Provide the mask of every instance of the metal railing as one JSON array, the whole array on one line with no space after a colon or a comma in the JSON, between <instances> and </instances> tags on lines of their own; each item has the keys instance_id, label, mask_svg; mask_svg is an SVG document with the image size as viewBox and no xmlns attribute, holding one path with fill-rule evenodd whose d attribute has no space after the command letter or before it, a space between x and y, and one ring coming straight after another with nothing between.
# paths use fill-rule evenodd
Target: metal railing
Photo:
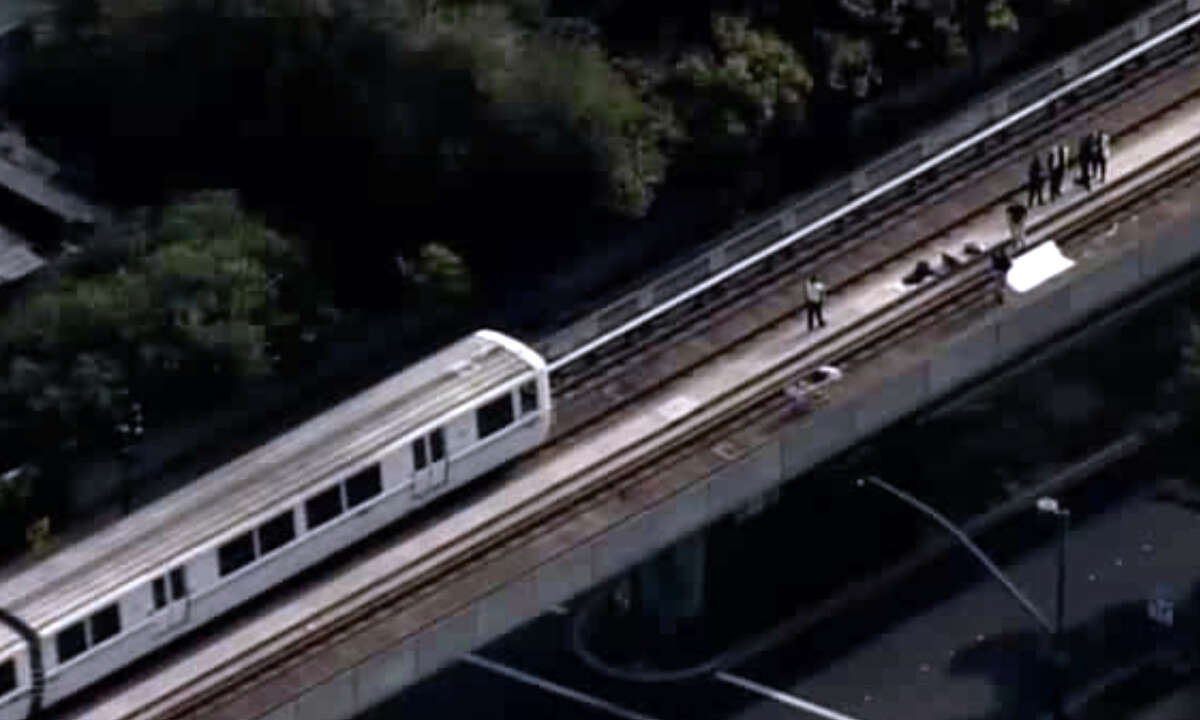
<instances>
[{"instance_id":1,"label":"metal railing","mask_svg":"<svg viewBox=\"0 0 1200 720\"><path fill-rule=\"evenodd\" d=\"M897 190L927 173L964 156L969 150L1052 107L1058 101L1200 25L1200 0L1175 0L1156 7L1062 59L1004 89L943 124L924 138L911 142L846 178L797 201L787 201L784 209L751 226L709 252L675 267L666 277L621 298L549 338L540 348L551 358L551 371L559 370L721 284L736 275ZM872 178L895 175L867 190ZM980 130L974 129L1004 112L1003 117ZM1171 21L1175 24L1139 42ZM678 286L694 279L695 284L681 291ZM662 291L667 289L671 297L659 302Z\"/></svg>"}]
</instances>

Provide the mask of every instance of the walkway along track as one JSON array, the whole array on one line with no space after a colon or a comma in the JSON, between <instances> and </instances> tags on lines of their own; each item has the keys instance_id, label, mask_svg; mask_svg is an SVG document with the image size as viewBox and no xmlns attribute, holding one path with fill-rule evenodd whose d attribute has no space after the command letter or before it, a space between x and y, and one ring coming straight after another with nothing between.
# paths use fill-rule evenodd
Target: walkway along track
<instances>
[{"instance_id":1,"label":"walkway along track","mask_svg":"<svg viewBox=\"0 0 1200 720\"><path fill-rule=\"evenodd\" d=\"M755 335L757 326L731 330L717 327L753 307L769 314L768 323L799 309L798 300L770 305L763 300L783 296L806 274L820 268L834 293L976 218L999 209L1022 185L1008 185L962 214L914 238L895 240L886 238L900 223L966 184L1015 161L1023 165L1028 149L1080 125L1082 120L1120 106L1152 108L1111 131L1115 140L1132 134L1200 94L1196 79L1197 35L1191 26L1156 47L1152 53L1134 55L1123 62L1113 61L1114 70L1082 83L1015 124L996 130L944 163L935 163L912 179L879 188L884 192L849 213L805 227L759 254L764 257L714 284L642 323L635 319L626 333L593 349L581 348L553 361L552 385L561 402L591 395L557 414L555 437L569 436L670 378L646 372L645 356L670 352L671 377L680 375ZM1163 103L1150 97L1165 85L1183 83L1187 93ZM685 341L707 332L706 339L720 338L700 348ZM619 383L626 392L611 394L602 389Z\"/></svg>"},{"instance_id":2,"label":"walkway along track","mask_svg":"<svg viewBox=\"0 0 1200 720\"><path fill-rule=\"evenodd\" d=\"M921 188L978 161L982 157L1000 157L989 150L1016 148L1009 140L1014 134L1021 140L1051 128L1045 121L1082 99L1098 102L1122 93L1137 83L1167 84L1154 71L1174 64L1180 47L1195 42L1200 20L1200 0L1177 0L1149 8L1135 20L1082 47L1058 61L1032 71L1014 83L1018 89L1006 88L951 119L948 124L974 128L966 137L945 126L932 131L932 142L944 144L926 153L926 140L921 138L867 165L858 173L801 198L790 198L780 205L789 209L765 214L719 245L707 263L691 262L670 272L653 287L643 287L636 293L659 304L632 302L639 298L628 295L596 313L586 327L570 327L539 342L558 370L593 353L628 332L652 323L655 318L764 260L769 260L816 232L859 221L868 230L891 215L911 214L922 201ZM995 108L1004 108L1006 114L980 129L979 116L995 118ZM797 223L809 223L795 231ZM559 336L577 338L569 342Z\"/></svg>"},{"instance_id":3,"label":"walkway along track","mask_svg":"<svg viewBox=\"0 0 1200 720\"><path fill-rule=\"evenodd\" d=\"M319 608L284 632L240 651L238 658L182 689L174 690L143 711L130 711L124 718L164 718L212 717L213 711L254 686L323 651L341 639L364 632L448 583L512 548L550 532L597 505L621 496L643 481L679 463L684 458L745 426L784 422L793 411L781 388L800 373L821 364L854 364L890 348L919 329L986 306L990 281L985 258L980 258L943 279L916 289L862 320L830 332L816 348L791 352L761 373L725 390L714 402L667 426L662 433L623 454L565 479L537 495L503 510L460 537L450 538L411 564L395 569L358 594L328 607ZM1193 139L1175 150L1030 229L1035 240L1050 233L1067 248L1079 246L1119 218L1137 211L1166 192L1194 181L1200 172L1200 139Z\"/></svg>"}]
</instances>

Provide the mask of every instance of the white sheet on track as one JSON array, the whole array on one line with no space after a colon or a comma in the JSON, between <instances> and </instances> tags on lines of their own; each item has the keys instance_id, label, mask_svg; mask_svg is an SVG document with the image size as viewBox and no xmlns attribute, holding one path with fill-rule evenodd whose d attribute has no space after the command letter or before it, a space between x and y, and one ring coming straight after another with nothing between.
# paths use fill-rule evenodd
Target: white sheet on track
<instances>
[{"instance_id":1,"label":"white sheet on track","mask_svg":"<svg viewBox=\"0 0 1200 720\"><path fill-rule=\"evenodd\" d=\"M1024 293L1042 284L1049 279L1066 271L1075 265L1074 261L1064 256L1055 242L1051 241L1041 244L1013 259L1013 263L1006 276L1007 285L1017 293Z\"/></svg>"}]
</instances>

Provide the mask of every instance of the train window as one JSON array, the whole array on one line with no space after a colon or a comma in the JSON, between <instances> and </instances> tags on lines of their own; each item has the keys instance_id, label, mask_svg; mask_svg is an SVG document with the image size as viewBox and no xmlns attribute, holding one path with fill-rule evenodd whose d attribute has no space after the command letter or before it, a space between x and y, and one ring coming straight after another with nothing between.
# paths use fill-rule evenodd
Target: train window
<instances>
[{"instance_id":1,"label":"train window","mask_svg":"<svg viewBox=\"0 0 1200 720\"><path fill-rule=\"evenodd\" d=\"M218 557L219 575L224 576L232 573L254 561L256 557L254 543L250 532L236 537L218 548Z\"/></svg>"},{"instance_id":2,"label":"train window","mask_svg":"<svg viewBox=\"0 0 1200 720\"><path fill-rule=\"evenodd\" d=\"M120 618L118 605L114 603L93 614L90 619L92 631L91 636L91 644L95 646L119 634L121 630Z\"/></svg>"},{"instance_id":3,"label":"train window","mask_svg":"<svg viewBox=\"0 0 1200 720\"><path fill-rule=\"evenodd\" d=\"M171 596L172 600L178 600L184 598L189 594L186 576L186 566L181 566L175 568L170 571L168 576L171 589Z\"/></svg>"},{"instance_id":4,"label":"train window","mask_svg":"<svg viewBox=\"0 0 1200 720\"><path fill-rule=\"evenodd\" d=\"M154 605L155 610L161 609L167 604L166 585L164 577L153 578L152 585L152 589Z\"/></svg>"},{"instance_id":5,"label":"train window","mask_svg":"<svg viewBox=\"0 0 1200 720\"><path fill-rule=\"evenodd\" d=\"M283 546L295 538L295 530L292 511L288 510L263 524L258 530L260 552L264 555Z\"/></svg>"},{"instance_id":6,"label":"train window","mask_svg":"<svg viewBox=\"0 0 1200 720\"><path fill-rule=\"evenodd\" d=\"M480 440L497 432L513 422L513 413L512 400L509 394L506 394L478 408L476 412L478 435Z\"/></svg>"},{"instance_id":7,"label":"train window","mask_svg":"<svg viewBox=\"0 0 1200 720\"><path fill-rule=\"evenodd\" d=\"M412 445L413 463L414 470L418 471L423 469L427 466L427 461L425 445L425 438L423 437L414 441Z\"/></svg>"},{"instance_id":8,"label":"train window","mask_svg":"<svg viewBox=\"0 0 1200 720\"><path fill-rule=\"evenodd\" d=\"M530 381L520 386L520 405L522 415L537 411L538 405L538 398L536 385L534 381Z\"/></svg>"},{"instance_id":9,"label":"train window","mask_svg":"<svg viewBox=\"0 0 1200 720\"><path fill-rule=\"evenodd\" d=\"M17 687L16 669L14 660L7 660L0 663L0 698L6 695Z\"/></svg>"},{"instance_id":10,"label":"train window","mask_svg":"<svg viewBox=\"0 0 1200 720\"><path fill-rule=\"evenodd\" d=\"M65 628L59 632L56 638L56 646L59 664L65 663L87 650L87 641L84 625L82 621Z\"/></svg>"},{"instance_id":11,"label":"train window","mask_svg":"<svg viewBox=\"0 0 1200 720\"><path fill-rule=\"evenodd\" d=\"M445 447L444 434L442 428L438 428L433 431L429 437L431 462L439 462L445 457Z\"/></svg>"},{"instance_id":12,"label":"train window","mask_svg":"<svg viewBox=\"0 0 1200 720\"><path fill-rule=\"evenodd\" d=\"M334 486L312 497L306 501L306 512L308 520L308 528L311 529L330 521L342 513L343 509L340 486Z\"/></svg>"},{"instance_id":13,"label":"train window","mask_svg":"<svg viewBox=\"0 0 1200 720\"><path fill-rule=\"evenodd\" d=\"M374 464L345 480L347 503L348 507L354 507L381 493L382 487L380 469L379 464Z\"/></svg>"}]
</instances>

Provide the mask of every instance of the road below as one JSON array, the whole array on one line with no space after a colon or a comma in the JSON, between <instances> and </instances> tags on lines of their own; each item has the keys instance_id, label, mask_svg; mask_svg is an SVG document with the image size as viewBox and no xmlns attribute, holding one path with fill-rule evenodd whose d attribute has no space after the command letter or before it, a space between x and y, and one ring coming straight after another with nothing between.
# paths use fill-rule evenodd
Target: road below
<instances>
[{"instance_id":1,"label":"road below","mask_svg":"<svg viewBox=\"0 0 1200 720\"><path fill-rule=\"evenodd\" d=\"M737 669L749 678L865 720L906 717L934 720L1032 718L1043 702L1049 673L1042 660L1045 641L1036 626L999 584L983 577L971 587L929 610L907 617L898 611L890 628L812 672L795 672L819 652L806 643L790 644ZM1160 583L1173 587L1180 600L1192 593L1200 580L1200 564L1194 550L1200 542L1200 516L1186 509L1138 495L1072 529L1070 538L1067 611L1072 687L1082 685L1151 649L1159 641L1157 627L1147 618L1145 604ZM1007 574L1049 615L1054 607L1056 548L1051 542L1005 568ZM760 703L731 717L760 720L792 716L772 703Z\"/></svg>"}]
</instances>

